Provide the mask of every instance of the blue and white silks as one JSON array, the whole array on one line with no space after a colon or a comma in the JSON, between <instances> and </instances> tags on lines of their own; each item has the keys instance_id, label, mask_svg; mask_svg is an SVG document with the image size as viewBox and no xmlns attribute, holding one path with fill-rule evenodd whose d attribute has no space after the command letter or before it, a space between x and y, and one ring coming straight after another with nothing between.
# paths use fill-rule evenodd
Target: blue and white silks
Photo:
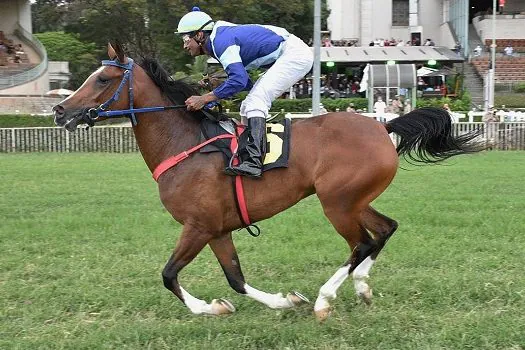
<instances>
[{"instance_id":1,"label":"blue and white silks","mask_svg":"<svg viewBox=\"0 0 525 350\"><path fill-rule=\"evenodd\" d=\"M273 26L251 24L247 25L237 25L223 21L218 21L215 25L207 43L207 49L222 65L228 75L228 79L214 90L214 94L221 99L228 98L243 90L251 90L241 107L241 115L249 117L254 116L260 116L267 117L272 102L306 74L311 69L313 62L312 50L301 40L282 28ZM264 67L270 67L266 73L253 85L246 70Z\"/></svg>"}]
</instances>

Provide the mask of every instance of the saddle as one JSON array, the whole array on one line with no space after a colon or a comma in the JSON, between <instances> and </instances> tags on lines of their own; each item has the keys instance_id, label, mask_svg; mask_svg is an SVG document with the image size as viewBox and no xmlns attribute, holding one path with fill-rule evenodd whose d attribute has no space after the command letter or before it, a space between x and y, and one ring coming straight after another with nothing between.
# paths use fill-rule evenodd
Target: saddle
<instances>
[{"instance_id":1,"label":"saddle","mask_svg":"<svg viewBox=\"0 0 525 350\"><path fill-rule=\"evenodd\" d=\"M208 144L200 149L200 153L205 153L220 152L224 155L225 168L229 165L237 150L232 148L232 144L236 146L239 138L246 127L233 119L211 120L205 117L201 122L201 137L200 142L202 143L215 137L228 134L236 136L236 142L231 138L226 138L218 139ZM263 164L263 172L276 168L288 167L288 163L290 148L291 120L287 118L278 123L267 123L266 128L267 138L266 153Z\"/></svg>"}]
</instances>

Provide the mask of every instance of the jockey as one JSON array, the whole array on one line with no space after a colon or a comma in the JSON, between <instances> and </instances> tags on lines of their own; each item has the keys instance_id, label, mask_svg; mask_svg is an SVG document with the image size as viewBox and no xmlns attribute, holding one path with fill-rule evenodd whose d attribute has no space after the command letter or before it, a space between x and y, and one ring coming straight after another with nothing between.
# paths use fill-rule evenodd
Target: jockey
<instances>
[{"instance_id":1,"label":"jockey","mask_svg":"<svg viewBox=\"0 0 525 350\"><path fill-rule=\"evenodd\" d=\"M216 59L221 63L228 76L227 80L211 92L202 96L191 96L185 102L189 110L199 110L208 103L230 97L245 89L250 91L241 105L240 115L248 120L247 137L244 147L239 151L240 165L230 166L224 171L229 175L241 175L253 177L261 177L266 144L266 122L272 102L302 78L311 70L313 63L313 54L309 47L300 39L282 28L268 25L238 25L223 21L213 22L212 18L195 6L193 11L183 16L178 25L176 33L182 35L185 50L192 56L207 55ZM261 67L269 69L253 85L250 79L247 70Z\"/></svg>"}]
</instances>

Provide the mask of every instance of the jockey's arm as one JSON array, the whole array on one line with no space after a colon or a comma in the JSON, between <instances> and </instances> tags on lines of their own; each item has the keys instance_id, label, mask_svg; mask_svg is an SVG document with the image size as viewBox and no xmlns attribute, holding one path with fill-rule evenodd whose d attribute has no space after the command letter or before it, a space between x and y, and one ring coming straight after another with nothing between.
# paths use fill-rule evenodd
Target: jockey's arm
<instances>
[{"instance_id":1,"label":"jockey's arm","mask_svg":"<svg viewBox=\"0 0 525 350\"><path fill-rule=\"evenodd\" d=\"M212 91L218 98L223 99L231 97L240 92L244 90L252 88L252 83L250 79L249 75L242 63L237 62L228 65L225 70L228 75L228 79Z\"/></svg>"}]
</instances>

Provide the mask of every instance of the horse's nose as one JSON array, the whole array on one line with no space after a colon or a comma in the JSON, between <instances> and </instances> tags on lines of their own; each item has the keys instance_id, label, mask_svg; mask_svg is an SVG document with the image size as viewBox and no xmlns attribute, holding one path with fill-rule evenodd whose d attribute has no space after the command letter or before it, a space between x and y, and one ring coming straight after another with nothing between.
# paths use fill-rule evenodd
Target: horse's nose
<instances>
[{"instance_id":1,"label":"horse's nose","mask_svg":"<svg viewBox=\"0 0 525 350\"><path fill-rule=\"evenodd\" d=\"M64 113L64 108L60 105L55 105L52 109L56 117L61 117Z\"/></svg>"},{"instance_id":2,"label":"horse's nose","mask_svg":"<svg viewBox=\"0 0 525 350\"><path fill-rule=\"evenodd\" d=\"M60 105L55 105L52 109L52 110L54 113L54 121L56 125L61 126L63 125L63 118L65 113L65 109Z\"/></svg>"}]
</instances>

